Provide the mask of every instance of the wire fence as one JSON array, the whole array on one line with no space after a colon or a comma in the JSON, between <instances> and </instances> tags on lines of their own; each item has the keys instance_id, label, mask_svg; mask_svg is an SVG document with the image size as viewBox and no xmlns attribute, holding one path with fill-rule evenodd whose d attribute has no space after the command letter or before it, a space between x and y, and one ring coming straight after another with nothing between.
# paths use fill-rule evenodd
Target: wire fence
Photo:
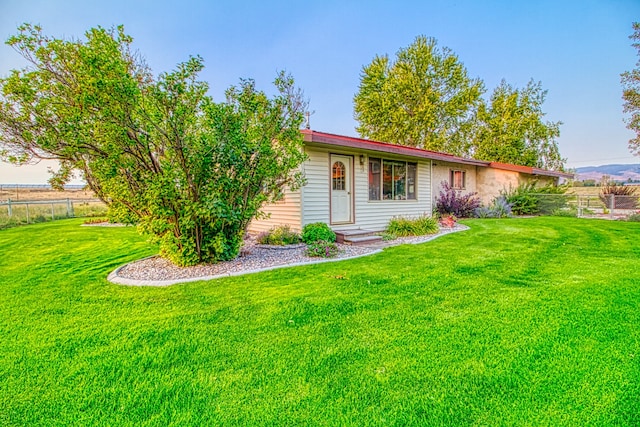
<instances>
[{"instance_id":1,"label":"wire fence","mask_svg":"<svg viewBox=\"0 0 640 427\"><path fill-rule=\"evenodd\" d=\"M106 205L100 199L69 199L49 200L44 200L16 201L8 200L0 203L0 228L4 228L12 226L50 221L63 218L82 217L93 217L105 215L107 211Z\"/></svg>"},{"instance_id":2,"label":"wire fence","mask_svg":"<svg viewBox=\"0 0 640 427\"><path fill-rule=\"evenodd\" d=\"M538 213L542 215L557 215L574 216L588 218L619 219L624 219L634 215L640 215L640 196L636 195L628 196L609 194L590 195L576 194L536 194L535 196L538 201Z\"/></svg>"}]
</instances>

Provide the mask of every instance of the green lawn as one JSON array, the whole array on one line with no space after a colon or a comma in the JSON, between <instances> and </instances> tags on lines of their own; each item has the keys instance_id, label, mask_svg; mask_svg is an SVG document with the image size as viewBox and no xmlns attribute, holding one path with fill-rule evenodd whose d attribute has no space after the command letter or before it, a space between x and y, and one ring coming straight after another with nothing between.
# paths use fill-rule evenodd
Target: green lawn
<instances>
[{"instance_id":1,"label":"green lawn","mask_svg":"<svg viewBox=\"0 0 640 427\"><path fill-rule=\"evenodd\" d=\"M422 245L393 247L380 254L348 261L276 270L259 274L159 288L132 288L109 284L104 278L116 266L154 252L132 228L79 227L78 219L0 230L0 425L33 426L101 425L118 426L250 425L493 426L640 426L640 224L565 218L469 220L470 231L451 234Z\"/></svg>"}]
</instances>

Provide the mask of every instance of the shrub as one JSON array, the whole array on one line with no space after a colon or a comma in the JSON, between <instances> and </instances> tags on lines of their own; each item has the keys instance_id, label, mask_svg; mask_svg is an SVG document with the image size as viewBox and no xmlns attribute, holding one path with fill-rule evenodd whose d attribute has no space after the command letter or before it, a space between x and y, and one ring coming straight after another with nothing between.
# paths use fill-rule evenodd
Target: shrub
<instances>
[{"instance_id":1,"label":"shrub","mask_svg":"<svg viewBox=\"0 0 640 427\"><path fill-rule=\"evenodd\" d=\"M567 208L557 209L551 213L553 216L566 217L577 217L578 212L577 211L577 207L569 207Z\"/></svg>"},{"instance_id":2,"label":"shrub","mask_svg":"<svg viewBox=\"0 0 640 427\"><path fill-rule=\"evenodd\" d=\"M388 234L400 237L424 235L436 233L438 230L437 222L435 218L425 215L413 219L399 216L391 219L387 227L386 232Z\"/></svg>"},{"instance_id":3,"label":"shrub","mask_svg":"<svg viewBox=\"0 0 640 427\"><path fill-rule=\"evenodd\" d=\"M481 204L476 192L464 194L460 191L453 189L447 181L441 183L442 187L436 200L436 212L440 215L444 215L449 214L458 217L473 217L475 209L477 209Z\"/></svg>"},{"instance_id":4,"label":"shrub","mask_svg":"<svg viewBox=\"0 0 640 427\"><path fill-rule=\"evenodd\" d=\"M299 243L301 239L299 234L291 230L289 225L284 225L273 228L267 232L262 233L258 235L257 242L261 244L282 246L286 245Z\"/></svg>"},{"instance_id":5,"label":"shrub","mask_svg":"<svg viewBox=\"0 0 640 427\"><path fill-rule=\"evenodd\" d=\"M508 191L502 190L500 193L511 206L513 213L517 215L530 215L539 213L538 200L534 195L536 184L536 182L531 182L529 183L524 183L515 188L516 189L510 187Z\"/></svg>"},{"instance_id":6,"label":"shrub","mask_svg":"<svg viewBox=\"0 0 640 427\"><path fill-rule=\"evenodd\" d=\"M627 217L627 221L634 222L640 222L640 211L639 211L632 214Z\"/></svg>"},{"instance_id":7,"label":"shrub","mask_svg":"<svg viewBox=\"0 0 640 427\"><path fill-rule=\"evenodd\" d=\"M457 218L453 215L444 215L444 216L440 218L439 222L441 226L449 228L454 228L457 222Z\"/></svg>"},{"instance_id":8,"label":"shrub","mask_svg":"<svg viewBox=\"0 0 640 427\"><path fill-rule=\"evenodd\" d=\"M530 181L522 184L515 188L511 188L507 191L501 191L500 195L505 197L506 201L511 205L512 212L517 215L550 214L557 210L566 207L567 200L564 194L568 187L564 186L547 185L541 187L537 187L537 181Z\"/></svg>"},{"instance_id":9,"label":"shrub","mask_svg":"<svg viewBox=\"0 0 640 427\"><path fill-rule=\"evenodd\" d=\"M339 250L337 244L333 242L319 240L308 243L306 251L307 256L314 257L330 258L334 257L339 254Z\"/></svg>"},{"instance_id":10,"label":"shrub","mask_svg":"<svg viewBox=\"0 0 640 427\"><path fill-rule=\"evenodd\" d=\"M331 230L327 224L322 222L318 222L305 225L302 231L302 239L304 243L308 244L319 241L330 242L336 242L336 237L335 233Z\"/></svg>"},{"instance_id":11,"label":"shrub","mask_svg":"<svg viewBox=\"0 0 640 427\"><path fill-rule=\"evenodd\" d=\"M477 217L482 218L506 218L512 216L512 207L503 194L494 199L490 205L486 207L480 207L476 209L475 213Z\"/></svg>"},{"instance_id":12,"label":"shrub","mask_svg":"<svg viewBox=\"0 0 640 427\"><path fill-rule=\"evenodd\" d=\"M600 199L608 209L616 208L619 209L636 209L638 206L638 197L636 194L636 188L629 186L618 185L614 183L613 184L609 184L602 187L599 196ZM612 206L612 195L614 200Z\"/></svg>"}]
</instances>

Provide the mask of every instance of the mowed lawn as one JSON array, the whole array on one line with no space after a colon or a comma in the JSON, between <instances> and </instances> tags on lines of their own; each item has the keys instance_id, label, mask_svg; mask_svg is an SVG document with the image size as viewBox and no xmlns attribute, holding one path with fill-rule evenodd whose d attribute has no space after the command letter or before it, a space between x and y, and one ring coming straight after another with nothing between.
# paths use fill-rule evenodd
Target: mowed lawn
<instances>
[{"instance_id":1,"label":"mowed lawn","mask_svg":"<svg viewBox=\"0 0 640 427\"><path fill-rule=\"evenodd\" d=\"M432 426L640 426L640 224L565 218L468 220L469 231L447 235L426 244L398 246L369 257L162 288L135 288L109 284L104 277L117 266L155 252L133 228L80 227L79 219L0 230L0 425L33 426L101 425L108 426L230 425L247 426Z\"/></svg>"}]
</instances>

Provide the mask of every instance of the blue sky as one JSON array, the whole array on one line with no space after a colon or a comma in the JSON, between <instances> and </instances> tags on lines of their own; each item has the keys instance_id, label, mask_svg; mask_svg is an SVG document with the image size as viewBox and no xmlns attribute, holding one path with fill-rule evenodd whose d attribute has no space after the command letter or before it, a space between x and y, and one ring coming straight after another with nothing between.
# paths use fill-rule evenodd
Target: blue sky
<instances>
[{"instance_id":1,"label":"blue sky","mask_svg":"<svg viewBox=\"0 0 640 427\"><path fill-rule=\"evenodd\" d=\"M315 130L357 136L353 116L353 97L357 90L361 69L377 54L389 54L392 58L400 48L408 46L419 35L431 36L455 52L473 77L484 79L488 96L503 78L513 85L523 88L530 79L539 80L548 92L544 108L547 120L563 122L558 143L569 167L619 163L636 163L640 160L629 153L626 142L634 135L623 124L620 73L634 68L638 58L628 39L633 21L640 21L640 0L562 1L348 1L180 1L0 0L0 38L6 40L22 22L42 24L45 33L58 37L81 37L87 29L100 25L106 27L122 24L155 73L170 70L193 54L203 56L206 66L200 77L209 83L213 97L222 102L224 90L242 78L254 78L260 90L272 91L271 83L279 70L289 71L310 100L311 126ZM47 177L44 166L23 168L0 164L0 183L44 183ZM25 66L20 56L3 44L0 48L0 75L5 76L11 69Z\"/></svg>"}]
</instances>

